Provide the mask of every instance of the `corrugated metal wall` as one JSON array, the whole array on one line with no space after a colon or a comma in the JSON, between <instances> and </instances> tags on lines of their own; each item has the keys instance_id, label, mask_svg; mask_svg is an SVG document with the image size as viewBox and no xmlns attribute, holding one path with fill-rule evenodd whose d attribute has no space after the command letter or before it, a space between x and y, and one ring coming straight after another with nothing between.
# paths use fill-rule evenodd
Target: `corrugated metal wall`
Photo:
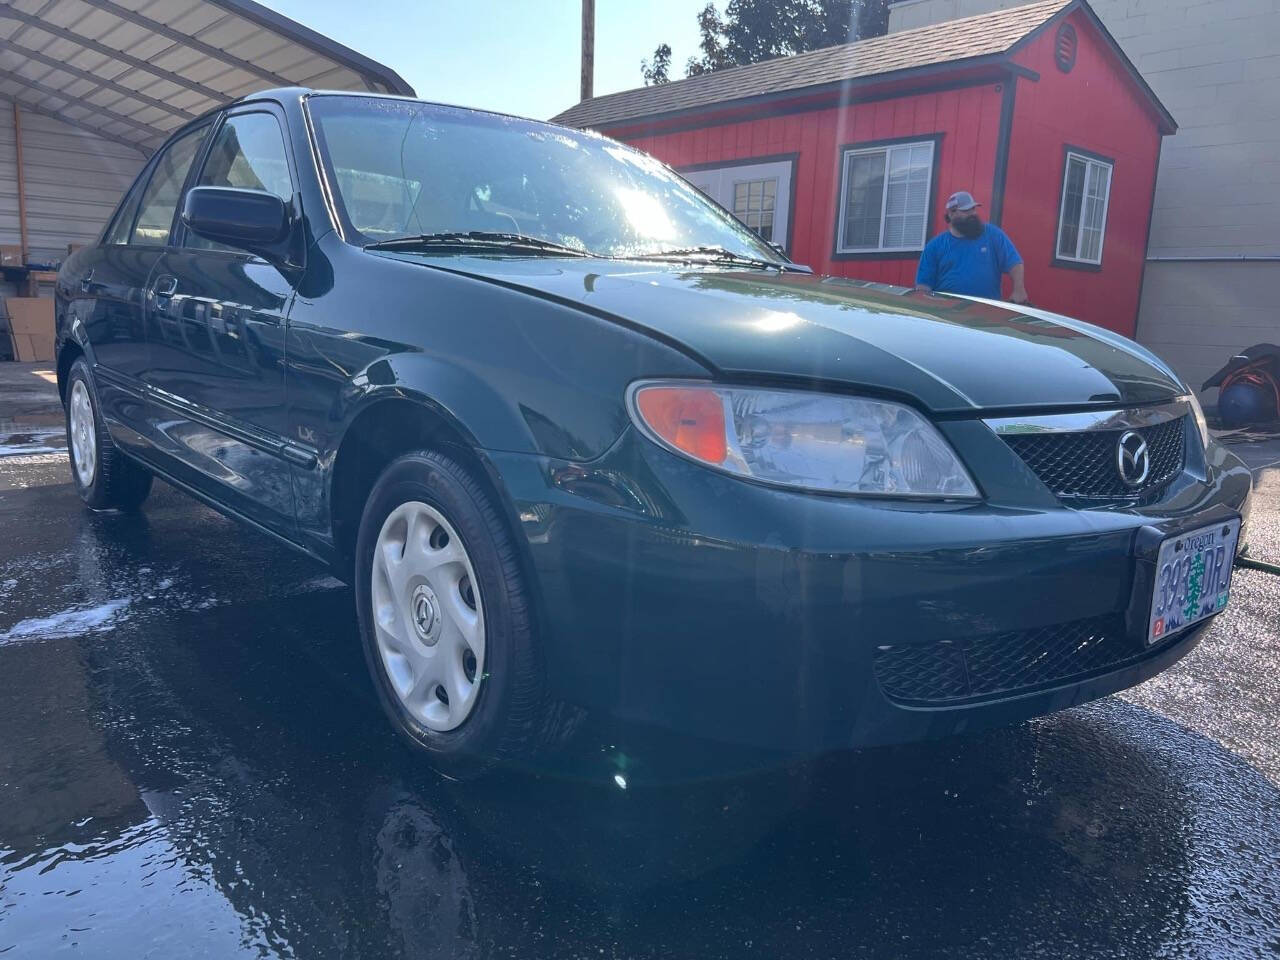
<instances>
[{"instance_id":1,"label":"corrugated metal wall","mask_svg":"<svg viewBox=\"0 0 1280 960\"><path fill-rule=\"evenodd\" d=\"M0 100L0 243L19 243L20 233L18 211L16 165L16 150L12 104Z\"/></svg>"},{"instance_id":2,"label":"corrugated metal wall","mask_svg":"<svg viewBox=\"0 0 1280 960\"><path fill-rule=\"evenodd\" d=\"M22 123L29 261L58 261L65 257L68 243L89 243L96 237L120 198L146 160L142 153L42 115L22 112ZM20 243L18 216L15 135L12 104L0 101L0 243Z\"/></svg>"}]
</instances>

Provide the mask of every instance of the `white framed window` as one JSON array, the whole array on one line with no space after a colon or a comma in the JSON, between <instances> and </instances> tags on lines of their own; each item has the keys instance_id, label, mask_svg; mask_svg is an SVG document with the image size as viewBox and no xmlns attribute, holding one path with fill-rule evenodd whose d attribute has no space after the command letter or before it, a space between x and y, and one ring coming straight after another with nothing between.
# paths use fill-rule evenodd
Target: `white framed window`
<instances>
[{"instance_id":1,"label":"white framed window","mask_svg":"<svg viewBox=\"0 0 1280 960\"><path fill-rule=\"evenodd\" d=\"M916 251L923 249L926 239L936 143L930 140L889 145L846 148L842 157L837 253Z\"/></svg>"},{"instance_id":2,"label":"white framed window","mask_svg":"<svg viewBox=\"0 0 1280 960\"><path fill-rule=\"evenodd\" d=\"M1067 149L1056 245L1056 256L1059 260L1097 265L1101 264L1111 181L1114 162L1097 157L1075 152Z\"/></svg>"},{"instance_id":3,"label":"white framed window","mask_svg":"<svg viewBox=\"0 0 1280 960\"><path fill-rule=\"evenodd\" d=\"M681 171L688 181L727 209L765 241L788 245L789 209L793 159L762 161L746 161L728 165Z\"/></svg>"},{"instance_id":4,"label":"white framed window","mask_svg":"<svg viewBox=\"0 0 1280 960\"><path fill-rule=\"evenodd\" d=\"M774 241L774 230L778 181L776 177L735 181L734 186L734 196L732 210L735 216L767 242Z\"/></svg>"}]
</instances>

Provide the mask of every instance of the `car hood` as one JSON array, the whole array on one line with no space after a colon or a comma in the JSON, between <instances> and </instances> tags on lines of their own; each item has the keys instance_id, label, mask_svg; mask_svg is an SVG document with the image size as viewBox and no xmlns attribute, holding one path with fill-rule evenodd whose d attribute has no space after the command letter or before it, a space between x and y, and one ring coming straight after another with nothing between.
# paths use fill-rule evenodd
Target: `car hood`
<instances>
[{"instance_id":1,"label":"car hood","mask_svg":"<svg viewBox=\"0 0 1280 960\"><path fill-rule=\"evenodd\" d=\"M912 292L900 287L816 275L591 259L419 255L379 254L412 260L571 304L648 331L692 354L718 376L846 385L907 396L937 412L1154 403L1186 393L1170 367L1132 341L1099 327L1043 311L975 299Z\"/></svg>"}]
</instances>

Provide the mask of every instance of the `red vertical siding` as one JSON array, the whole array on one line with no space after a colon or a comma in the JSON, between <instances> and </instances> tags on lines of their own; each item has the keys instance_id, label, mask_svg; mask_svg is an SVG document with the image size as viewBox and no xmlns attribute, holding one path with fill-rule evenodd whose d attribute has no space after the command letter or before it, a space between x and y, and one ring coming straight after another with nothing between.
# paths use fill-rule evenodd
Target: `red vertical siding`
<instances>
[{"instance_id":1,"label":"red vertical siding","mask_svg":"<svg viewBox=\"0 0 1280 960\"><path fill-rule=\"evenodd\" d=\"M1051 28L1017 55L1017 62L1041 74L1038 82L1018 81L1002 224L1025 256L1028 293L1036 304L1108 327L1131 337L1134 333L1160 139L1159 128L1148 102L1084 17L1077 13L1071 16L1080 40L1074 69L1064 75L1053 60L1055 30ZM1115 159L1100 271L1087 271L1052 265L1064 168L1064 149L1067 144Z\"/></svg>"},{"instance_id":2,"label":"red vertical siding","mask_svg":"<svg viewBox=\"0 0 1280 960\"><path fill-rule=\"evenodd\" d=\"M1017 54L1015 62L1039 74L1039 79L1017 81L1001 222L1025 258L1028 290L1036 304L1132 335L1134 331L1160 137L1156 116L1119 61L1081 13L1071 15L1080 42L1073 71L1064 75L1053 61L1056 27L1048 29ZM820 272L904 284L914 281L917 254L857 259L833 258L840 174L838 148L853 143L942 134L937 157L932 231L945 229L941 210L947 194L967 188L990 210L1000 131L1003 86L986 83L720 124L708 113L708 127L626 138L676 167L795 153L791 232L793 257ZM1074 269L1053 264L1064 157L1065 144L1115 159L1101 269Z\"/></svg>"},{"instance_id":3,"label":"red vertical siding","mask_svg":"<svg viewBox=\"0 0 1280 960\"><path fill-rule=\"evenodd\" d=\"M983 198L990 196L1002 94L996 84L985 84L815 110L649 136L627 137L628 141L675 167L746 160L755 157L798 154L794 170L794 203L791 211L792 257L823 273L905 284L913 282L917 259L915 254L887 259L833 260L839 170L838 147L852 143L941 133L933 230L943 229L942 206L947 193L968 188Z\"/></svg>"}]
</instances>

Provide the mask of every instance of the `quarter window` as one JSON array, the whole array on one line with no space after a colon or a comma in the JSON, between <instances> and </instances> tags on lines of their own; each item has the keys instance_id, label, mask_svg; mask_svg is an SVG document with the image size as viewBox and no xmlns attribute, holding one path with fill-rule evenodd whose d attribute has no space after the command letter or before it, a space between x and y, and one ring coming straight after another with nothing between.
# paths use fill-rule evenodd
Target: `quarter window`
<instances>
[{"instance_id":1,"label":"quarter window","mask_svg":"<svg viewBox=\"0 0 1280 960\"><path fill-rule=\"evenodd\" d=\"M923 248L927 226L935 144L930 141L879 147L848 149L843 153L839 229L836 252L847 253L882 251L915 251Z\"/></svg>"},{"instance_id":2,"label":"quarter window","mask_svg":"<svg viewBox=\"0 0 1280 960\"><path fill-rule=\"evenodd\" d=\"M123 201L110 227L104 240L104 245L123 245L128 243L133 221L139 207L142 194L142 185L138 182L130 191Z\"/></svg>"},{"instance_id":3,"label":"quarter window","mask_svg":"<svg viewBox=\"0 0 1280 960\"><path fill-rule=\"evenodd\" d=\"M1113 163L1068 151L1066 158L1057 240L1057 257L1061 260L1095 264L1101 264Z\"/></svg>"},{"instance_id":4,"label":"quarter window","mask_svg":"<svg viewBox=\"0 0 1280 960\"><path fill-rule=\"evenodd\" d=\"M151 179L143 193L136 225L132 231L131 242L139 245L162 246L167 243L176 207L193 160L207 130L207 126L202 126L183 135L173 142L157 162Z\"/></svg>"},{"instance_id":5,"label":"quarter window","mask_svg":"<svg viewBox=\"0 0 1280 960\"><path fill-rule=\"evenodd\" d=\"M280 126L275 116L266 112L251 112L230 116L216 134L200 175L198 185L248 189L268 192L288 202L294 192ZM227 250L233 249L198 236L188 230L184 245L197 248Z\"/></svg>"}]
</instances>

